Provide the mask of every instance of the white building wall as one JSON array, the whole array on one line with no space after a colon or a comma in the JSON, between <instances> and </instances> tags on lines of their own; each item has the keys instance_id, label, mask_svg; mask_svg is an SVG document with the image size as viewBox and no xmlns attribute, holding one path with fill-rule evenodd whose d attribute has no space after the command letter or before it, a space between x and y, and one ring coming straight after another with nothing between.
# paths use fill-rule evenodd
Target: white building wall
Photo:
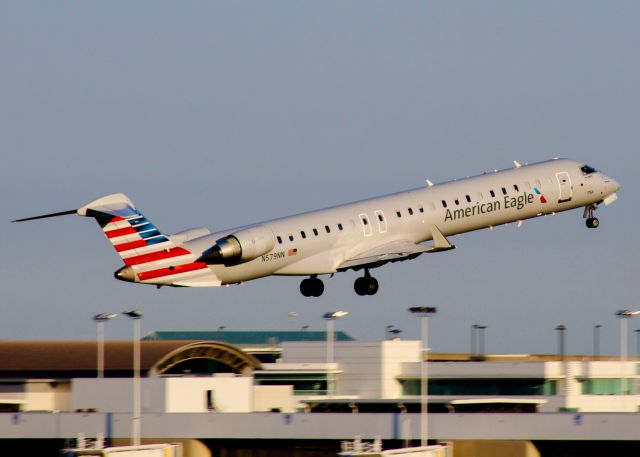
<instances>
[{"instance_id":1,"label":"white building wall","mask_svg":"<svg viewBox=\"0 0 640 457\"><path fill-rule=\"evenodd\" d=\"M355 395L367 398L395 398L401 396L401 386L397 379L403 368L403 364L409 362L420 362L420 342L396 340L377 342L335 342L334 347L334 359L342 373L338 375L336 386L336 395ZM314 363L326 362L326 342L297 342L295 343L284 343L282 357L284 363Z\"/></svg>"},{"instance_id":2,"label":"white building wall","mask_svg":"<svg viewBox=\"0 0 640 457\"><path fill-rule=\"evenodd\" d=\"M207 412L207 390L213 391L215 412L250 412L253 405L253 377L177 377L175 378L142 378L141 383L141 407L143 412ZM72 406L73 410L84 409L94 409L101 412L127 413L132 411L132 379L113 378L99 379L93 378L89 379L79 378L72 381Z\"/></svg>"},{"instance_id":3,"label":"white building wall","mask_svg":"<svg viewBox=\"0 0 640 457\"><path fill-rule=\"evenodd\" d=\"M293 386L253 386L253 412L268 412L276 409L283 413L292 413L297 412L298 407L298 403L294 396L293 390Z\"/></svg>"}]
</instances>

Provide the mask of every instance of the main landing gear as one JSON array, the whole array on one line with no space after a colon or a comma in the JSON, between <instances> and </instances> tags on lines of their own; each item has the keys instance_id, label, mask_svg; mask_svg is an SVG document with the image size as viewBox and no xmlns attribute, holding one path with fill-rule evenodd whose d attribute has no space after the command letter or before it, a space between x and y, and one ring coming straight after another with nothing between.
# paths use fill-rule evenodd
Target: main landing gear
<instances>
[{"instance_id":1,"label":"main landing gear","mask_svg":"<svg viewBox=\"0 0 640 457\"><path fill-rule=\"evenodd\" d=\"M357 279L354 284L354 289L357 294L361 296L371 295L375 295L379 288L378 282L375 278L371 276L368 269L365 269L365 275ZM324 283L314 275L305 279L300 284L300 291L304 297L320 297L324 291Z\"/></svg>"},{"instance_id":2,"label":"main landing gear","mask_svg":"<svg viewBox=\"0 0 640 457\"><path fill-rule=\"evenodd\" d=\"M599 221L595 216L594 218L594 213L597 207L597 206L593 204L585 207L583 217L586 218L586 226L589 228L597 228L599 225Z\"/></svg>"},{"instance_id":3,"label":"main landing gear","mask_svg":"<svg viewBox=\"0 0 640 457\"><path fill-rule=\"evenodd\" d=\"M376 294L379 288L378 281L374 277L370 276L369 270L365 268L365 276L357 279L354 284L354 289L357 294L361 296L370 295Z\"/></svg>"},{"instance_id":4,"label":"main landing gear","mask_svg":"<svg viewBox=\"0 0 640 457\"><path fill-rule=\"evenodd\" d=\"M303 280L300 285L300 291L304 297L317 297L321 296L324 290L324 286L323 282L314 275L309 278Z\"/></svg>"}]
</instances>

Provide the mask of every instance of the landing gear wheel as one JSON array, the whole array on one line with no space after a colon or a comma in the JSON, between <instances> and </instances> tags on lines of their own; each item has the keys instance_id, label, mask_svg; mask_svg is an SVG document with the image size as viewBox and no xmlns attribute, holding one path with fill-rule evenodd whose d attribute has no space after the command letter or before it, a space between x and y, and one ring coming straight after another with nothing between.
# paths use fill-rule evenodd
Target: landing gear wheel
<instances>
[{"instance_id":1,"label":"landing gear wheel","mask_svg":"<svg viewBox=\"0 0 640 457\"><path fill-rule=\"evenodd\" d=\"M586 226L589 228L597 228L599 225L599 221L598 219L594 217L589 217L591 218L587 218L586 222Z\"/></svg>"},{"instance_id":2,"label":"landing gear wheel","mask_svg":"<svg viewBox=\"0 0 640 457\"><path fill-rule=\"evenodd\" d=\"M367 283L367 295L374 295L378 292L379 286L378 281L374 278L373 277L369 277Z\"/></svg>"},{"instance_id":3,"label":"landing gear wheel","mask_svg":"<svg viewBox=\"0 0 640 457\"><path fill-rule=\"evenodd\" d=\"M303 280L300 285L300 291L304 297L317 297L321 296L324 291L324 285L322 281L316 277L312 277Z\"/></svg>"},{"instance_id":4,"label":"landing gear wheel","mask_svg":"<svg viewBox=\"0 0 640 457\"><path fill-rule=\"evenodd\" d=\"M357 294L361 296L372 295L376 294L379 288L378 281L374 278L368 275L357 279L354 284L354 289Z\"/></svg>"},{"instance_id":5,"label":"landing gear wheel","mask_svg":"<svg viewBox=\"0 0 640 457\"><path fill-rule=\"evenodd\" d=\"M367 295L367 284L366 278L362 277L356 279L354 283L354 289L357 294L361 296Z\"/></svg>"}]
</instances>

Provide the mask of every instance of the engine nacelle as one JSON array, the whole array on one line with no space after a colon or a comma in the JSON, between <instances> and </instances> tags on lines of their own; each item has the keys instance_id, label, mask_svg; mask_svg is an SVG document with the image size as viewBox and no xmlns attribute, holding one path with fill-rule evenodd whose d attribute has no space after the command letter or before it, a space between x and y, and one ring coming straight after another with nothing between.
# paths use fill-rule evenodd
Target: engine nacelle
<instances>
[{"instance_id":1,"label":"engine nacelle","mask_svg":"<svg viewBox=\"0 0 640 457\"><path fill-rule=\"evenodd\" d=\"M233 264L245 262L252 260L272 250L275 245L275 237L272 231L268 228L264 226L256 226L235 232L227 236L216 241L216 243L209 251L204 258L205 262L213 264Z\"/></svg>"}]
</instances>

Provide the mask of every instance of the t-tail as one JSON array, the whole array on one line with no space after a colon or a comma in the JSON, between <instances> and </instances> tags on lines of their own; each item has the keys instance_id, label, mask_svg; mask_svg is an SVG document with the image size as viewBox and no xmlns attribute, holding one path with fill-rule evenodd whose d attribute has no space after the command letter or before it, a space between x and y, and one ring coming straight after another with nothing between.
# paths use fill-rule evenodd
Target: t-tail
<instances>
[{"instance_id":1,"label":"t-tail","mask_svg":"<svg viewBox=\"0 0 640 457\"><path fill-rule=\"evenodd\" d=\"M174 237L164 234L136 208L132 201L125 194L117 193L97 199L78 209L49 214L12 221L19 222L71 214L95 218L115 250L124 262L124 266L114 273L115 278L125 281L158 285L185 286L206 286L219 285L220 282L204 262L198 261L199 256L180 245L192 237ZM196 229L196 237L210 233L205 229Z\"/></svg>"}]
</instances>

